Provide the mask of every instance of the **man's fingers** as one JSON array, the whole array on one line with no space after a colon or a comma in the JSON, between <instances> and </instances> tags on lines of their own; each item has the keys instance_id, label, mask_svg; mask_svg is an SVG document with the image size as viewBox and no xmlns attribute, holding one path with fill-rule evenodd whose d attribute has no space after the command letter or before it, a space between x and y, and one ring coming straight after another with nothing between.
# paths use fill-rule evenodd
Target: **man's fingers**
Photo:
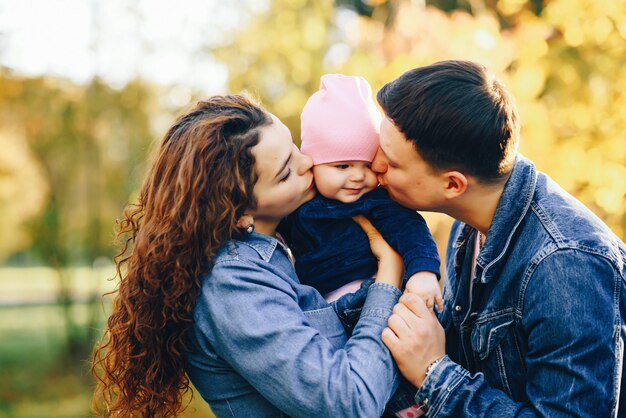
<instances>
[{"instance_id":1,"label":"man's fingers","mask_svg":"<svg viewBox=\"0 0 626 418\"><path fill-rule=\"evenodd\" d=\"M416 295L412 293L405 293L400 297L399 302L405 306L417 316L423 318L428 318L433 313L422 299Z\"/></svg>"},{"instance_id":2,"label":"man's fingers","mask_svg":"<svg viewBox=\"0 0 626 418\"><path fill-rule=\"evenodd\" d=\"M398 337L402 337L404 335L410 334L411 330L409 326L402 316L394 313L389 317L388 322L388 326Z\"/></svg>"},{"instance_id":3,"label":"man's fingers","mask_svg":"<svg viewBox=\"0 0 626 418\"><path fill-rule=\"evenodd\" d=\"M406 306L402 303L397 303L394 307L390 318L389 325L397 335L401 338L406 335L412 335L420 326L419 324L420 318ZM392 325L391 318L395 317ZM402 321L401 323L395 321Z\"/></svg>"},{"instance_id":4,"label":"man's fingers","mask_svg":"<svg viewBox=\"0 0 626 418\"><path fill-rule=\"evenodd\" d=\"M395 351L400 341L398 337L391 329L386 327L387 328L384 328L381 335L381 339L383 342L389 349L392 353Z\"/></svg>"}]
</instances>

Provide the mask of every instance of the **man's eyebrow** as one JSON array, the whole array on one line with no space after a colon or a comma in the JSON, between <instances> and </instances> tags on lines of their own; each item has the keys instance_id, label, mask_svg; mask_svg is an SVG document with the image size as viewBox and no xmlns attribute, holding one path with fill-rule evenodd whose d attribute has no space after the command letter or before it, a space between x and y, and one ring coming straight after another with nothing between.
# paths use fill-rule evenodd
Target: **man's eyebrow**
<instances>
[{"instance_id":1,"label":"man's eyebrow","mask_svg":"<svg viewBox=\"0 0 626 418\"><path fill-rule=\"evenodd\" d=\"M281 166L277 173L273 179L274 180L281 174L289 163L292 157L292 154L294 153L290 153L288 157Z\"/></svg>"}]
</instances>

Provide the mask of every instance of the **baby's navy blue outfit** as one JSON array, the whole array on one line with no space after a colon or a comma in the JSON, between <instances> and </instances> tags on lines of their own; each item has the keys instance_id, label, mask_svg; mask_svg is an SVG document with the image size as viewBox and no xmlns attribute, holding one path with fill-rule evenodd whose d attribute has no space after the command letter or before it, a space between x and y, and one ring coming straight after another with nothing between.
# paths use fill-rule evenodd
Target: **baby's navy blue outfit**
<instances>
[{"instance_id":1,"label":"baby's navy blue outfit","mask_svg":"<svg viewBox=\"0 0 626 418\"><path fill-rule=\"evenodd\" d=\"M439 276L440 261L436 245L423 217L416 212L406 208L391 200L386 190L379 187L364 195L356 202L344 203L318 195L282 221L277 229L290 247L295 257L295 267L300 283L315 287L323 296L355 280L369 279L377 273L378 261L371 252L368 238L359 225L351 219L360 213L368 218L385 239L403 258L407 278L419 271L431 271ZM414 397L417 390L406 379L402 378L397 389L388 401L384 416L405 416L395 414L415 404ZM356 324L364 291L363 287L353 295L346 295L333 303L336 310L353 312L343 325L349 333Z\"/></svg>"},{"instance_id":2,"label":"baby's navy blue outfit","mask_svg":"<svg viewBox=\"0 0 626 418\"><path fill-rule=\"evenodd\" d=\"M379 187L364 195L354 203L344 203L326 198L320 195L303 205L280 224L278 230L293 251L296 260L295 266L300 282L314 287L323 295L351 282L371 278L377 271L378 261L371 252L369 242L366 235L357 223L352 220L353 215L361 214L368 218L392 247L403 257L407 278L418 271L431 271L439 276L440 260L435 243L423 217L416 212L402 206L390 199L386 190Z\"/></svg>"}]
</instances>

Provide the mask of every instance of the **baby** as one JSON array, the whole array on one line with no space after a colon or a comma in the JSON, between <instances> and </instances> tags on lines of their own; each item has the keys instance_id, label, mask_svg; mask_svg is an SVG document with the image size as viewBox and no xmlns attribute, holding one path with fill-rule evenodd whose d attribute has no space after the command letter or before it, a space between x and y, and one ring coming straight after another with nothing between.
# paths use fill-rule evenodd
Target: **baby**
<instances>
[{"instance_id":1,"label":"baby","mask_svg":"<svg viewBox=\"0 0 626 418\"><path fill-rule=\"evenodd\" d=\"M351 217L360 214L366 216L383 236L402 256L408 281L407 290L421 296L431 309L436 303L441 312L443 303L437 278L440 262L436 246L424 219L416 212L403 207L390 199L386 191L378 186L377 178L370 166L379 146L379 128L381 116L373 100L370 86L363 78L330 74L322 76L320 89L306 103L301 116L302 152L312 157L315 183L319 194L283 221L279 227L279 232L291 247L295 257L295 267L300 281L316 288L330 303L336 300L344 306L353 304L350 298L341 296L358 291L365 280L371 278L377 272L377 259L371 254L368 238ZM421 411L414 403L415 388L403 378L386 406L385 416L408 417L421 416ZM347 328L352 326L343 321Z\"/></svg>"},{"instance_id":2,"label":"baby","mask_svg":"<svg viewBox=\"0 0 626 418\"><path fill-rule=\"evenodd\" d=\"M301 282L316 287L329 302L347 293L357 291L364 280L372 277L377 270L377 261L371 252L367 237L351 218L359 213L368 218L388 242L402 256L408 281L407 290L419 294L431 309L436 303L442 311L441 293L437 278L440 262L436 246L424 220L419 214L392 201L385 190L379 187L376 175L371 169L371 163L379 147L379 128L381 116L372 98L372 91L366 80L360 77L330 74L322 76L320 89L307 101L301 116L301 151L313 159L315 184L319 193L317 197L303 205L279 226L280 233L289 244L295 256L295 267Z\"/></svg>"}]
</instances>

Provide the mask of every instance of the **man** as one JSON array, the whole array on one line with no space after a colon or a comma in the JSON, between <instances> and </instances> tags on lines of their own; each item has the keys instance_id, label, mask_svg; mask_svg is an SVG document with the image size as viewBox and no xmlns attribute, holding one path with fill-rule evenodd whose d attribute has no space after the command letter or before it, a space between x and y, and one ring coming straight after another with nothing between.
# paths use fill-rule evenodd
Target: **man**
<instances>
[{"instance_id":1,"label":"man","mask_svg":"<svg viewBox=\"0 0 626 418\"><path fill-rule=\"evenodd\" d=\"M443 311L437 316L415 295L404 293L382 336L405 376L419 389L414 399L429 416L448 417L477 416L500 417L525 416L626 416L623 372L626 301L626 247L598 218L517 152L520 121L512 98L485 67L471 62L447 61L412 70L384 86L376 96L386 115L381 125L381 146L372 166L393 199L412 209L442 212L456 218L448 243Z\"/></svg>"}]
</instances>

